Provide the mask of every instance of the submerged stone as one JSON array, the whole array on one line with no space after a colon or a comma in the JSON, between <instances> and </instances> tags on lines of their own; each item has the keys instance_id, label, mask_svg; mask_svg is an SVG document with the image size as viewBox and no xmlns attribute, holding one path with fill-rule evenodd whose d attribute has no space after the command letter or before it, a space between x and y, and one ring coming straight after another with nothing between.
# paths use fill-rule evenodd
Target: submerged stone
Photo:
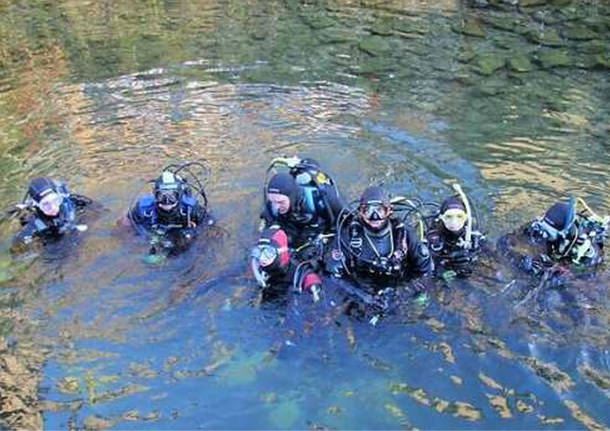
<instances>
[{"instance_id":1,"label":"submerged stone","mask_svg":"<svg viewBox=\"0 0 610 431\"><path fill-rule=\"evenodd\" d=\"M303 18L307 25L312 29L317 30L326 28L331 27L336 25L336 22L332 19L325 15L316 15L312 16L306 16Z\"/></svg>"},{"instance_id":2,"label":"submerged stone","mask_svg":"<svg viewBox=\"0 0 610 431\"><path fill-rule=\"evenodd\" d=\"M380 36L374 35L375 36L370 36L362 40L359 45L359 48L363 51L371 55L376 56L384 54L390 52L390 45L387 39Z\"/></svg>"},{"instance_id":3,"label":"submerged stone","mask_svg":"<svg viewBox=\"0 0 610 431\"><path fill-rule=\"evenodd\" d=\"M599 38L599 35L594 31L587 27L583 26L573 26L575 27L566 28L562 32L563 37L573 40L591 40Z\"/></svg>"},{"instance_id":4,"label":"submerged stone","mask_svg":"<svg viewBox=\"0 0 610 431\"><path fill-rule=\"evenodd\" d=\"M525 33L525 37L532 42L537 43L541 45L555 47L564 45L561 39L557 30L553 29L547 29L544 31L540 31L536 29L530 29Z\"/></svg>"},{"instance_id":5,"label":"submerged stone","mask_svg":"<svg viewBox=\"0 0 610 431\"><path fill-rule=\"evenodd\" d=\"M608 48L607 44L601 40L593 40L579 45L579 50L583 52L597 54L606 52Z\"/></svg>"},{"instance_id":6,"label":"submerged stone","mask_svg":"<svg viewBox=\"0 0 610 431\"><path fill-rule=\"evenodd\" d=\"M516 405L517 410L521 413L532 413L534 409L533 407L521 400L517 400Z\"/></svg>"},{"instance_id":7,"label":"submerged stone","mask_svg":"<svg viewBox=\"0 0 610 431\"><path fill-rule=\"evenodd\" d=\"M357 35L352 31L336 27L330 27L316 32L316 37L323 43L329 44L338 43L344 43L355 42L357 39Z\"/></svg>"},{"instance_id":8,"label":"submerged stone","mask_svg":"<svg viewBox=\"0 0 610 431\"><path fill-rule=\"evenodd\" d=\"M508 19L507 17L495 17L485 17L484 22L494 28L507 31L513 31L517 25L516 21L512 19Z\"/></svg>"},{"instance_id":9,"label":"submerged stone","mask_svg":"<svg viewBox=\"0 0 610 431\"><path fill-rule=\"evenodd\" d=\"M578 368L579 373L583 375L594 384L598 387L603 390L610 390L610 374L604 372L596 369L588 365L580 365Z\"/></svg>"},{"instance_id":10,"label":"submerged stone","mask_svg":"<svg viewBox=\"0 0 610 431\"><path fill-rule=\"evenodd\" d=\"M519 0L518 2L519 6L524 7L528 7L541 6L545 5L550 2L548 1L550 0Z\"/></svg>"},{"instance_id":11,"label":"submerged stone","mask_svg":"<svg viewBox=\"0 0 610 431\"><path fill-rule=\"evenodd\" d=\"M567 67L573 65L573 61L567 52L562 50L549 50L547 51L543 51L538 54L537 59L541 66L546 69L550 68L561 67Z\"/></svg>"},{"instance_id":12,"label":"submerged stone","mask_svg":"<svg viewBox=\"0 0 610 431\"><path fill-rule=\"evenodd\" d=\"M609 429L596 421L581 410L577 403L571 400L564 400L564 403L571 413L574 418L579 421L584 425L591 431L606 431Z\"/></svg>"},{"instance_id":13,"label":"submerged stone","mask_svg":"<svg viewBox=\"0 0 610 431\"><path fill-rule=\"evenodd\" d=\"M413 34L417 34L421 35L427 33L427 29L422 21L417 19L407 18L401 17L401 19L394 20L393 25L394 30L402 33Z\"/></svg>"},{"instance_id":14,"label":"submerged stone","mask_svg":"<svg viewBox=\"0 0 610 431\"><path fill-rule=\"evenodd\" d=\"M500 417L505 419L510 418L513 416L511 411L508 406L508 400L504 397L496 395L488 395L488 399L491 405L494 409L498 413Z\"/></svg>"},{"instance_id":15,"label":"submerged stone","mask_svg":"<svg viewBox=\"0 0 610 431\"><path fill-rule=\"evenodd\" d=\"M500 79L491 78L478 83L477 90L480 94L487 96L493 96L507 92L507 86L505 81Z\"/></svg>"},{"instance_id":16,"label":"submerged stone","mask_svg":"<svg viewBox=\"0 0 610 431\"><path fill-rule=\"evenodd\" d=\"M509 69L515 72L529 72L535 69L535 67L530 60L527 55L519 55L508 60L508 65Z\"/></svg>"},{"instance_id":17,"label":"submerged stone","mask_svg":"<svg viewBox=\"0 0 610 431\"><path fill-rule=\"evenodd\" d=\"M85 430L92 431L104 430L112 427L116 424L112 421L98 416L88 416L84 421L83 425Z\"/></svg>"},{"instance_id":18,"label":"submerged stone","mask_svg":"<svg viewBox=\"0 0 610 431\"><path fill-rule=\"evenodd\" d=\"M467 20L457 23L452 26L452 30L457 33L475 37L485 37L485 32L479 21L472 19L467 19Z\"/></svg>"},{"instance_id":19,"label":"submerged stone","mask_svg":"<svg viewBox=\"0 0 610 431\"><path fill-rule=\"evenodd\" d=\"M556 365L542 362L538 359L533 357L521 357L520 359L531 368L534 373L543 379L558 391L561 392L567 391L575 385L575 384L568 374L558 369Z\"/></svg>"},{"instance_id":20,"label":"submerged stone","mask_svg":"<svg viewBox=\"0 0 610 431\"><path fill-rule=\"evenodd\" d=\"M372 34L386 36L393 34L393 20L389 18L384 18L376 20L372 26L370 30Z\"/></svg>"},{"instance_id":21,"label":"submerged stone","mask_svg":"<svg viewBox=\"0 0 610 431\"><path fill-rule=\"evenodd\" d=\"M481 411L477 408L470 404L465 402L461 402L457 401L457 402L453 403L451 407L452 413L453 411L453 416L462 418L471 421L478 421L482 416Z\"/></svg>"},{"instance_id":22,"label":"submerged stone","mask_svg":"<svg viewBox=\"0 0 610 431\"><path fill-rule=\"evenodd\" d=\"M493 54L483 54L477 56L473 63L475 67L475 71L483 75L487 76L491 75L496 71L504 67L506 62L505 57Z\"/></svg>"},{"instance_id":23,"label":"submerged stone","mask_svg":"<svg viewBox=\"0 0 610 431\"><path fill-rule=\"evenodd\" d=\"M593 57L593 67L596 68L606 69L610 69L610 56L603 54L598 54Z\"/></svg>"},{"instance_id":24,"label":"submerged stone","mask_svg":"<svg viewBox=\"0 0 610 431\"><path fill-rule=\"evenodd\" d=\"M498 383L490 377L481 372L480 371L478 376L479 378L484 384L490 388L497 390L503 390L503 387Z\"/></svg>"}]
</instances>

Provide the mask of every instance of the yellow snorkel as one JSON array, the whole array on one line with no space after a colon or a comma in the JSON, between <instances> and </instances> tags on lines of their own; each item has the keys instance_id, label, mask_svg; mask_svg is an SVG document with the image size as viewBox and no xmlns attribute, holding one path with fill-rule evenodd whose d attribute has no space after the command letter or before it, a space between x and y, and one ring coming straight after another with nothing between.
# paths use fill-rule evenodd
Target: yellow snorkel
<instances>
[{"instance_id":1,"label":"yellow snorkel","mask_svg":"<svg viewBox=\"0 0 610 431\"><path fill-rule=\"evenodd\" d=\"M464 205L467 217L465 232L464 242L466 248L470 248L472 243L471 239L472 237L472 214L468 199L467 198L461 187L457 182L452 185L453 188L459 196L462 201Z\"/></svg>"},{"instance_id":2,"label":"yellow snorkel","mask_svg":"<svg viewBox=\"0 0 610 431\"><path fill-rule=\"evenodd\" d=\"M591 209L583 199L579 197L578 199L577 197L577 204L579 204L591 215L591 219L602 224L606 226L610 225L610 216L601 217L595 212Z\"/></svg>"}]
</instances>

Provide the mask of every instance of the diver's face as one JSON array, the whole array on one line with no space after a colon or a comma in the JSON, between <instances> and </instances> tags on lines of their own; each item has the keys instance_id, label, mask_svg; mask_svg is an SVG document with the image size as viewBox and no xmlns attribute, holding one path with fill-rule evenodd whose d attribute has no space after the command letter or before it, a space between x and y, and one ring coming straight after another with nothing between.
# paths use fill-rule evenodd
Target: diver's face
<instances>
[{"instance_id":1,"label":"diver's face","mask_svg":"<svg viewBox=\"0 0 610 431\"><path fill-rule=\"evenodd\" d=\"M47 216L51 217L55 217L59 214L62 202L63 202L63 197L57 193L52 192L48 194L37 204L40 210Z\"/></svg>"},{"instance_id":2,"label":"diver's face","mask_svg":"<svg viewBox=\"0 0 610 431\"><path fill-rule=\"evenodd\" d=\"M277 193L267 193L267 199L269 204L273 212L279 215L283 215L287 214L290 208L290 198L285 195Z\"/></svg>"},{"instance_id":3,"label":"diver's face","mask_svg":"<svg viewBox=\"0 0 610 431\"><path fill-rule=\"evenodd\" d=\"M456 209L449 209L440 217L446 229L452 232L456 233L460 231L464 226L466 222L467 218L466 214L463 210L455 208Z\"/></svg>"},{"instance_id":4,"label":"diver's face","mask_svg":"<svg viewBox=\"0 0 610 431\"><path fill-rule=\"evenodd\" d=\"M360 206L360 215L362 219L368 226L374 230L379 230L385 227L389 216L391 211L388 207L382 204L366 204Z\"/></svg>"}]
</instances>

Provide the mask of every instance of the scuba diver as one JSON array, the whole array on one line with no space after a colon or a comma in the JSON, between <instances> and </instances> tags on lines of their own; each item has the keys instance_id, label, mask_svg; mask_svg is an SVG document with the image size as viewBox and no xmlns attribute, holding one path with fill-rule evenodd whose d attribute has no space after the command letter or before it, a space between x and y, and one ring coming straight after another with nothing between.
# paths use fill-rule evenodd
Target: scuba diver
<instances>
[{"instance_id":1,"label":"scuba diver","mask_svg":"<svg viewBox=\"0 0 610 431\"><path fill-rule=\"evenodd\" d=\"M251 268L260 287L274 286L274 290L287 281L292 284L295 291L312 293L314 302L318 301L322 282L318 274L324 254L324 247L334 230L337 218L343 207L343 201L337 188L331 177L322 171L316 161L311 159L302 159L295 157L282 157L274 159L267 170L267 177L264 189L264 208L261 214L261 235L251 255Z\"/></svg>"},{"instance_id":2,"label":"scuba diver","mask_svg":"<svg viewBox=\"0 0 610 431\"><path fill-rule=\"evenodd\" d=\"M208 201L203 185L209 175L209 168L198 161L179 164L173 164L163 168L160 176L156 179L149 182L153 184L152 193L142 196L130 207L124 220L124 224L130 224L138 233L150 237L150 251L149 256L151 261L174 254L187 248L196 239L200 226L208 226L214 223L208 211ZM200 169L203 173L203 180L193 172L193 168Z\"/></svg>"},{"instance_id":3,"label":"scuba diver","mask_svg":"<svg viewBox=\"0 0 610 431\"><path fill-rule=\"evenodd\" d=\"M481 252L481 247L485 238L483 234L474 228L470 203L462 189L457 183L452 186L458 194L444 200L440 206L437 216L433 218L426 235L435 264L435 271L438 276L448 281L454 277L464 278L470 276Z\"/></svg>"},{"instance_id":4,"label":"scuba diver","mask_svg":"<svg viewBox=\"0 0 610 431\"><path fill-rule=\"evenodd\" d=\"M584 200L571 198L568 203L560 202L555 203L541 216L527 224L518 231L501 237L498 242L498 252L507 258L518 269L541 279L541 283L553 287L562 286L568 279L588 274L603 261L603 245L608 235L610 216L601 217L591 210ZM528 248L528 252L521 252L521 248Z\"/></svg>"},{"instance_id":5,"label":"scuba diver","mask_svg":"<svg viewBox=\"0 0 610 431\"><path fill-rule=\"evenodd\" d=\"M93 203L91 199L78 194L71 193L65 183L48 177L39 177L31 180L26 194L21 204L17 204L14 209L9 211L11 217L18 217L22 227L20 232L13 238L11 249L14 253L23 251L37 239L44 245L59 239L69 232L83 232L87 230L87 225L78 223L85 208Z\"/></svg>"},{"instance_id":6,"label":"scuba diver","mask_svg":"<svg viewBox=\"0 0 610 431\"><path fill-rule=\"evenodd\" d=\"M368 187L362 194L359 200L352 202L338 220L337 235L330 258L327 262L327 270L334 276L340 278L347 275L358 283L357 289L361 292L352 292L367 304L386 310L396 293L398 284L422 276L430 275L433 269L433 263L423 233L423 220L418 220L419 234L413 230L408 222L408 216L414 212L418 212L418 206L413 201L400 197L392 199L382 187ZM411 284L405 291L412 297L426 289L420 281Z\"/></svg>"}]
</instances>

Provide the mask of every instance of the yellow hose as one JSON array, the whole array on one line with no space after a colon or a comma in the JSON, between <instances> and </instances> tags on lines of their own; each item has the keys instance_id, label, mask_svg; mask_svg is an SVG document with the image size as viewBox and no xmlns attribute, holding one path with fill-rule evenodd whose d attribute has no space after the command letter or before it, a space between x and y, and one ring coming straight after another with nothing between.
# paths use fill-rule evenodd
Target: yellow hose
<instances>
[{"instance_id":1,"label":"yellow hose","mask_svg":"<svg viewBox=\"0 0 610 431\"><path fill-rule=\"evenodd\" d=\"M457 192L461 199L465 207L466 212L467 216L467 223L465 233L465 237L466 247L469 248L471 244L472 232L472 215L470 206L467 198L461 187L458 183L453 183L453 189Z\"/></svg>"},{"instance_id":2,"label":"yellow hose","mask_svg":"<svg viewBox=\"0 0 610 431\"><path fill-rule=\"evenodd\" d=\"M582 205L587 212L589 212L594 220L603 224L609 224L610 222L610 216L602 217L592 210L583 199L579 197L578 199L577 197L577 202Z\"/></svg>"}]
</instances>

